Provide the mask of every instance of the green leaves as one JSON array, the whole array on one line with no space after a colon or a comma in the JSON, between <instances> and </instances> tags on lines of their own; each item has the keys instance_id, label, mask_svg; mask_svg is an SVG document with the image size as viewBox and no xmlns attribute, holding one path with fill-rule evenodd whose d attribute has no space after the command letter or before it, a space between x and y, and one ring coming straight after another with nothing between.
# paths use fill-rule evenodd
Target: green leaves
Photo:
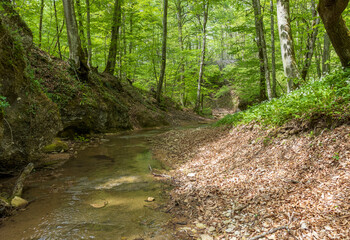
<instances>
[{"instance_id":1,"label":"green leaves","mask_svg":"<svg viewBox=\"0 0 350 240\"><path fill-rule=\"evenodd\" d=\"M225 124L231 124L235 125L248 123L253 121L257 121L264 125L270 125L279 126L293 119L309 119L315 114L321 114L326 116L335 117L339 115L344 114L349 107L350 97L350 72L346 71L338 70L320 81L314 81L287 95L282 96L281 98L272 100L250 108L248 110L227 116L217 123L220 125Z\"/></svg>"}]
</instances>

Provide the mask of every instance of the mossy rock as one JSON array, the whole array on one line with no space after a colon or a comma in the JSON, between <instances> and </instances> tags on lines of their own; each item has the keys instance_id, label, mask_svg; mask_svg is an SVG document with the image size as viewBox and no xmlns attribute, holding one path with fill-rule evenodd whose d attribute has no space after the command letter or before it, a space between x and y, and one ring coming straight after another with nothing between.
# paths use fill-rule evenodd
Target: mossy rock
<instances>
[{"instance_id":1,"label":"mossy rock","mask_svg":"<svg viewBox=\"0 0 350 240\"><path fill-rule=\"evenodd\" d=\"M22 208L28 205L28 201L20 197L16 196L11 200L11 205L16 208Z\"/></svg>"},{"instance_id":2,"label":"mossy rock","mask_svg":"<svg viewBox=\"0 0 350 240\"><path fill-rule=\"evenodd\" d=\"M46 146L42 149L44 153L60 152L64 151L63 152L67 151L69 147L67 143L63 142L61 139L57 138L52 142L52 143Z\"/></svg>"}]
</instances>

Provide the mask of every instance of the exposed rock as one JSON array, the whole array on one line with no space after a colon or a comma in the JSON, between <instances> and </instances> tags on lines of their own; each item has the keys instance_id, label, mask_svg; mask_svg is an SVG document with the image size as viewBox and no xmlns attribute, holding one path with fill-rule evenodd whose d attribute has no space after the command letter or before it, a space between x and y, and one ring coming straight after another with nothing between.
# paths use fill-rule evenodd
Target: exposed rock
<instances>
[{"instance_id":1,"label":"exposed rock","mask_svg":"<svg viewBox=\"0 0 350 240\"><path fill-rule=\"evenodd\" d=\"M69 147L68 148L68 144L64 142L60 139L59 138L55 138L53 142L50 144L46 146L42 149L44 153L58 152L67 151Z\"/></svg>"},{"instance_id":2,"label":"exposed rock","mask_svg":"<svg viewBox=\"0 0 350 240\"><path fill-rule=\"evenodd\" d=\"M11 205L16 208L21 208L25 207L28 203L28 201L20 197L16 196L11 200Z\"/></svg>"}]
</instances>

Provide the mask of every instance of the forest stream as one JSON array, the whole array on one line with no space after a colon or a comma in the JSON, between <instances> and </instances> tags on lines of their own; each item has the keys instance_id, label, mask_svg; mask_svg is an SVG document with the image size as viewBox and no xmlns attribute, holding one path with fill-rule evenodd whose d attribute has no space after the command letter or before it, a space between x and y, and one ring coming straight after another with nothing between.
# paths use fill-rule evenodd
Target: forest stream
<instances>
[{"instance_id":1,"label":"forest stream","mask_svg":"<svg viewBox=\"0 0 350 240\"><path fill-rule=\"evenodd\" d=\"M144 130L112 136L108 136L101 145L87 148L79 152L76 159L68 161L61 167L27 182L23 197L31 202L27 209L4 222L0 229L1 239L98 239L169 239L170 237L162 227L169 217L166 213L153 209L164 201L164 184L154 180L149 171L149 165L153 168L161 168L161 164L152 158L148 144L147 138L165 130ZM154 198L155 202L145 202L149 197Z\"/></svg>"}]
</instances>

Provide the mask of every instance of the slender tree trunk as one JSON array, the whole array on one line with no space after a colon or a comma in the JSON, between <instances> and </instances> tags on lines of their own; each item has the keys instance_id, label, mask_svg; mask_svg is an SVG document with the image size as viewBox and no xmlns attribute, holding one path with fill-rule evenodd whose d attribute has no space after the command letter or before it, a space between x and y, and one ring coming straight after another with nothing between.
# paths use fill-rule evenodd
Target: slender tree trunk
<instances>
[{"instance_id":1,"label":"slender tree trunk","mask_svg":"<svg viewBox=\"0 0 350 240\"><path fill-rule=\"evenodd\" d=\"M115 71L115 67L117 58L117 54L119 46L118 47L119 37L119 32L121 17L121 0L115 0L113 18L111 36L111 41L109 49L109 52L107 60L106 67L104 71L106 73L112 74L113 75Z\"/></svg>"},{"instance_id":2,"label":"slender tree trunk","mask_svg":"<svg viewBox=\"0 0 350 240\"><path fill-rule=\"evenodd\" d=\"M159 81L158 83L156 95L156 99L159 103L161 102L161 98L163 82L165 74L166 66L166 56L167 36L167 20L168 4L168 0L164 0L163 3L163 29L162 46L162 50L161 65Z\"/></svg>"},{"instance_id":3,"label":"slender tree trunk","mask_svg":"<svg viewBox=\"0 0 350 240\"><path fill-rule=\"evenodd\" d=\"M270 0L270 6L271 22L271 26L270 24L271 30L271 57L272 65L271 69L272 79L272 96L273 98L277 97L277 90L276 70L276 66L275 47L275 33L274 26L275 28L274 17L274 9L273 0Z\"/></svg>"},{"instance_id":4,"label":"slender tree trunk","mask_svg":"<svg viewBox=\"0 0 350 240\"><path fill-rule=\"evenodd\" d=\"M306 80L307 74L310 67L316 43L318 33L318 29L317 25L319 24L320 20L318 17L318 16L315 5L315 0L312 0L311 3L311 8L313 20L312 23L312 31L308 38L307 44L306 49L307 47L307 51L304 58L304 65L301 74L301 76L303 80Z\"/></svg>"},{"instance_id":5,"label":"slender tree trunk","mask_svg":"<svg viewBox=\"0 0 350 240\"><path fill-rule=\"evenodd\" d=\"M91 22L90 5L90 0L86 0L87 19L87 63L90 68L92 65L92 49L91 32Z\"/></svg>"},{"instance_id":6,"label":"slender tree trunk","mask_svg":"<svg viewBox=\"0 0 350 240\"><path fill-rule=\"evenodd\" d=\"M321 56L322 50L320 44L317 44L315 48L315 57L316 63L317 77L320 78L322 77L321 62ZM317 46L318 45L320 46Z\"/></svg>"},{"instance_id":7,"label":"slender tree trunk","mask_svg":"<svg viewBox=\"0 0 350 240\"><path fill-rule=\"evenodd\" d=\"M68 37L69 51L69 56L70 60L72 60L75 65L76 69L79 71L79 75L84 79L82 80L87 80L88 68L86 64L86 61L84 53L81 46L81 43L79 35L77 22L76 19L73 0L63 0L64 11L66 22L67 33Z\"/></svg>"},{"instance_id":8,"label":"slender tree trunk","mask_svg":"<svg viewBox=\"0 0 350 240\"><path fill-rule=\"evenodd\" d=\"M58 51L60 59L62 59L61 47L60 42L60 37L59 24L58 20L56 4L56 0L53 0L54 10L56 26L57 41L56 42L58 49ZM64 20L63 22L62 28L63 30Z\"/></svg>"},{"instance_id":9,"label":"slender tree trunk","mask_svg":"<svg viewBox=\"0 0 350 240\"><path fill-rule=\"evenodd\" d=\"M262 61L260 61L263 66L263 69L265 81L265 86L264 91L267 90L267 95L269 100L273 99L272 98L272 94L270 82L270 75L268 65L268 61L267 54L265 37L264 30L264 25L262 16L261 11L260 0L252 0L254 10L257 41L257 45L259 49L261 52Z\"/></svg>"},{"instance_id":10,"label":"slender tree trunk","mask_svg":"<svg viewBox=\"0 0 350 240\"><path fill-rule=\"evenodd\" d=\"M39 48L41 47L42 41L42 36L43 22L44 5L45 6L44 0L41 0L40 13L39 28Z\"/></svg>"},{"instance_id":11,"label":"slender tree trunk","mask_svg":"<svg viewBox=\"0 0 350 240\"><path fill-rule=\"evenodd\" d=\"M293 89L293 84L294 80L299 78L299 74L295 58L295 54L291 27L290 23L290 19L289 0L277 0L277 14L279 34L280 40L282 59L283 64L284 68L284 72L287 78L287 92L290 93Z\"/></svg>"},{"instance_id":12,"label":"slender tree trunk","mask_svg":"<svg viewBox=\"0 0 350 240\"><path fill-rule=\"evenodd\" d=\"M350 0L319 0L318 10L319 14L323 22L328 35L336 52L339 57L343 67L347 68L350 67L350 37L349 30L346 25L344 20L341 15L346 8Z\"/></svg>"},{"instance_id":13,"label":"slender tree trunk","mask_svg":"<svg viewBox=\"0 0 350 240\"><path fill-rule=\"evenodd\" d=\"M329 64L330 56L330 51L331 43L327 33L325 33L324 36L324 44L322 60L322 75L325 75L329 73L330 71L330 62Z\"/></svg>"},{"instance_id":14,"label":"slender tree trunk","mask_svg":"<svg viewBox=\"0 0 350 240\"><path fill-rule=\"evenodd\" d=\"M206 45L206 27L208 18L209 4L209 0L203 0L203 21L202 36L203 40L202 45L202 50L201 55L200 66L198 82L197 91L197 95L196 102L194 110L197 112L199 112L200 106L201 88L201 84L203 80L204 67L205 63Z\"/></svg>"},{"instance_id":15,"label":"slender tree trunk","mask_svg":"<svg viewBox=\"0 0 350 240\"><path fill-rule=\"evenodd\" d=\"M129 25L130 29L129 33L131 33L128 35L132 36L133 34L133 12L131 12L130 15ZM130 40L129 47L129 54L131 54L133 49L133 44L132 40Z\"/></svg>"},{"instance_id":16,"label":"slender tree trunk","mask_svg":"<svg viewBox=\"0 0 350 240\"><path fill-rule=\"evenodd\" d=\"M179 36L178 36L180 51L181 51L180 68L180 77L179 81L181 85L181 89L182 89L180 96L180 101L183 106L184 104L185 89L184 76L185 69L183 51L184 51L183 36L183 8L181 4L181 0L178 0L175 2L177 11L176 16L177 14L178 28L178 32Z\"/></svg>"}]
</instances>

